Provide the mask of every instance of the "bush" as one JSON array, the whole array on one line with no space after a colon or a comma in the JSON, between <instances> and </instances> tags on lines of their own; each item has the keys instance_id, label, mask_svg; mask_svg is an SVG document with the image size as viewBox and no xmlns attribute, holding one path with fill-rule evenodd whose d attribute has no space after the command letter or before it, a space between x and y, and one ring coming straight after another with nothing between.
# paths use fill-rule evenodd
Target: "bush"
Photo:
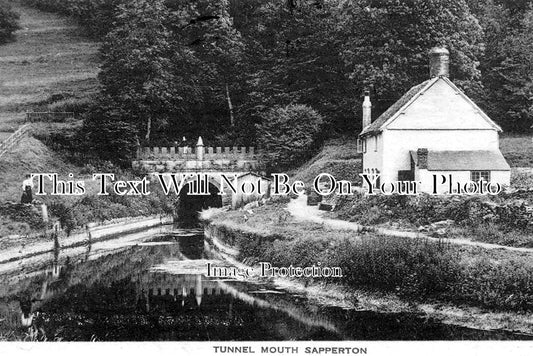
<instances>
[{"instance_id":1,"label":"bush","mask_svg":"<svg viewBox=\"0 0 533 356\"><path fill-rule=\"evenodd\" d=\"M67 235L70 235L70 233L76 226L76 221L73 214L71 207L68 206L61 202L52 202L49 207L50 213L58 218L62 228L67 232Z\"/></svg>"},{"instance_id":2,"label":"bush","mask_svg":"<svg viewBox=\"0 0 533 356\"><path fill-rule=\"evenodd\" d=\"M532 230L531 219L525 205L513 198L499 197L500 202L492 200L486 196L459 196L441 197L424 194L419 196L383 195L366 196L356 195L339 199L337 216L341 218L366 224L379 224L389 222L405 222L416 225L425 225L444 220L452 220L462 226L475 228L490 223L496 224L503 230L513 230L528 231Z\"/></svg>"},{"instance_id":3,"label":"bush","mask_svg":"<svg viewBox=\"0 0 533 356\"><path fill-rule=\"evenodd\" d=\"M321 136L323 121L322 117L316 111L309 107L304 105L289 105L285 107L277 107L270 110L263 114L261 123L256 126L258 137L258 141L260 148L264 150L262 156L268 172L279 171L302 164L313 155L319 146Z\"/></svg>"},{"instance_id":4,"label":"bush","mask_svg":"<svg viewBox=\"0 0 533 356\"><path fill-rule=\"evenodd\" d=\"M279 235L262 235L222 227L220 231L225 243L238 247L240 251L240 259L252 263L267 261L278 267L298 266L303 267L318 265L342 268L343 279L333 279L327 280L345 284L353 288L395 293L407 299L427 301L432 299L460 304L464 303L499 310L533 310L533 268L527 258L503 259L499 256L497 261L491 256L478 251L469 252L444 242L436 243L421 239L399 238L371 235L363 235L357 238L335 238L327 233L321 236L284 237Z\"/></svg>"},{"instance_id":5,"label":"bush","mask_svg":"<svg viewBox=\"0 0 533 356\"><path fill-rule=\"evenodd\" d=\"M45 228L45 224L42 219L42 216L40 212L36 207L32 205L20 204L14 204L8 203L0 206L0 221L5 217L15 222L25 223L32 229L39 230Z\"/></svg>"},{"instance_id":6,"label":"bush","mask_svg":"<svg viewBox=\"0 0 533 356\"><path fill-rule=\"evenodd\" d=\"M65 98L67 99L62 99L49 104L47 110L53 112L73 112L77 114L83 113L88 111L92 104L92 99L88 98L76 99L78 98Z\"/></svg>"},{"instance_id":7,"label":"bush","mask_svg":"<svg viewBox=\"0 0 533 356\"><path fill-rule=\"evenodd\" d=\"M136 153L138 138L138 130L134 124L129 122L124 121L123 117L127 117L127 113L122 110L108 106L104 107L95 108L84 122L82 130L82 135L84 135L88 151L94 154L103 160L111 161L123 167L129 167Z\"/></svg>"},{"instance_id":8,"label":"bush","mask_svg":"<svg viewBox=\"0 0 533 356\"><path fill-rule=\"evenodd\" d=\"M11 9L10 5L3 1L0 1L0 44L5 43L11 40L13 36L13 34L19 27L18 23L19 15Z\"/></svg>"}]
</instances>

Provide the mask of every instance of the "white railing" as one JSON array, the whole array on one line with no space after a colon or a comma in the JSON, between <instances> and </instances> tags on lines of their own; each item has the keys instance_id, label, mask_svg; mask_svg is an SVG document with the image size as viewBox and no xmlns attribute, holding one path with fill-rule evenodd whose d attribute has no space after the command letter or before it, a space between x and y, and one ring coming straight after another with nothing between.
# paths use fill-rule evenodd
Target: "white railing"
<instances>
[{"instance_id":1,"label":"white railing","mask_svg":"<svg viewBox=\"0 0 533 356\"><path fill-rule=\"evenodd\" d=\"M0 157L6 153L14 146L25 136L29 133L30 125L31 124L26 124L22 126L10 136L7 139L0 143Z\"/></svg>"}]
</instances>

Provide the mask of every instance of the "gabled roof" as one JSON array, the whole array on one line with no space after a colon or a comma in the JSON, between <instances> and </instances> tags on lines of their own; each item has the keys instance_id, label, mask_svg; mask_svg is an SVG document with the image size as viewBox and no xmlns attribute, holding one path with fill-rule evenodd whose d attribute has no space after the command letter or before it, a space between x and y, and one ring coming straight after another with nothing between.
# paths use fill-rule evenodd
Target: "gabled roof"
<instances>
[{"instance_id":1,"label":"gabled roof","mask_svg":"<svg viewBox=\"0 0 533 356\"><path fill-rule=\"evenodd\" d=\"M365 135L369 133L376 133L380 131L383 124L392 117L409 102L414 97L421 92L428 84L431 81L429 80L413 87L391 106L373 122L360 133L360 135Z\"/></svg>"},{"instance_id":2,"label":"gabled roof","mask_svg":"<svg viewBox=\"0 0 533 356\"><path fill-rule=\"evenodd\" d=\"M510 170L510 166L506 161L502 154L499 150L489 151L476 150L464 151L439 151L429 150L427 158L427 169L430 171L480 171L484 170L491 171L506 171ZM411 157L418 166L417 151L410 151Z\"/></svg>"},{"instance_id":3,"label":"gabled roof","mask_svg":"<svg viewBox=\"0 0 533 356\"><path fill-rule=\"evenodd\" d=\"M243 177L251 175L251 176L255 176L259 178L264 180L271 181L271 179L261 175L254 172L247 172L242 174L238 176L237 175L237 179L239 179Z\"/></svg>"},{"instance_id":4,"label":"gabled roof","mask_svg":"<svg viewBox=\"0 0 533 356\"><path fill-rule=\"evenodd\" d=\"M410 106L417 101L417 99L432 87L436 83L440 81L444 82L453 89L453 91L460 95L466 102L472 106L473 110L477 111L484 120L494 129L501 132L501 128L495 123L469 98L446 77L435 77L420 84L413 87L373 122L360 133L360 136L374 135L382 131Z\"/></svg>"}]
</instances>

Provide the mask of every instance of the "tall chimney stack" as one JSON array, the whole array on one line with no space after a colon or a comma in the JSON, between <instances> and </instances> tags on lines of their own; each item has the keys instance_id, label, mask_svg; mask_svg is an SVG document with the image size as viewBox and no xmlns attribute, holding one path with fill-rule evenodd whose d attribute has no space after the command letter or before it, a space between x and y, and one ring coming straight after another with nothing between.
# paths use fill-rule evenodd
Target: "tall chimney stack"
<instances>
[{"instance_id":1,"label":"tall chimney stack","mask_svg":"<svg viewBox=\"0 0 533 356\"><path fill-rule=\"evenodd\" d=\"M364 100L362 106L363 113L362 124L362 128L363 130L371 124L371 109L372 105L370 99L369 91L365 89L364 94Z\"/></svg>"},{"instance_id":2,"label":"tall chimney stack","mask_svg":"<svg viewBox=\"0 0 533 356\"><path fill-rule=\"evenodd\" d=\"M449 76L449 51L444 47L435 47L430 50L429 55L430 78L442 76L447 77Z\"/></svg>"}]
</instances>

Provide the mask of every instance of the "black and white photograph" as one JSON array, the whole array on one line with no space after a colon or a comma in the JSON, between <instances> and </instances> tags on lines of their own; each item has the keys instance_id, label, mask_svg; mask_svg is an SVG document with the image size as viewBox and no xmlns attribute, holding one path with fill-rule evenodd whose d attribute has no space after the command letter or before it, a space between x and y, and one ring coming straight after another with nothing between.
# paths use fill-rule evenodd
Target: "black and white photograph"
<instances>
[{"instance_id":1,"label":"black and white photograph","mask_svg":"<svg viewBox=\"0 0 533 356\"><path fill-rule=\"evenodd\" d=\"M333 355L531 355L533 351L533 0L0 0L0 353L7 354L52 353L59 355L110 353Z\"/></svg>"}]
</instances>

